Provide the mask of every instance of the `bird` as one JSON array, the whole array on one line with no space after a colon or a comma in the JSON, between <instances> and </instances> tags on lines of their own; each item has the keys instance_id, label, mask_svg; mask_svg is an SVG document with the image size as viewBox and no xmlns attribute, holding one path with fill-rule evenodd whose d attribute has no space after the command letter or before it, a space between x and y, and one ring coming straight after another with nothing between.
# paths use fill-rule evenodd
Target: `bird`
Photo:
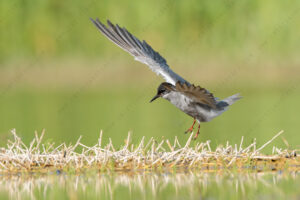
<instances>
[{"instance_id":1,"label":"bird","mask_svg":"<svg viewBox=\"0 0 300 200\"><path fill-rule=\"evenodd\" d=\"M107 25L103 24L98 18L94 19L90 18L93 23L103 35L115 44L132 55L134 59L147 65L152 71L161 76L166 81L161 83L157 89L156 95L149 101L152 102L158 98L162 98L167 100L188 115L194 119L191 127L186 130L185 133L192 133L196 122L198 123L198 128L194 138L196 140L200 132L200 123L204 122L208 122L220 115L230 107L234 103L241 98L240 94L238 93L221 100L217 98L210 92L206 89L200 86L196 86L190 83L172 70L167 63L167 61L144 40L142 41L130 33L125 27L121 28L118 24L115 25L107 19Z\"/></svg>"}]
</instances>

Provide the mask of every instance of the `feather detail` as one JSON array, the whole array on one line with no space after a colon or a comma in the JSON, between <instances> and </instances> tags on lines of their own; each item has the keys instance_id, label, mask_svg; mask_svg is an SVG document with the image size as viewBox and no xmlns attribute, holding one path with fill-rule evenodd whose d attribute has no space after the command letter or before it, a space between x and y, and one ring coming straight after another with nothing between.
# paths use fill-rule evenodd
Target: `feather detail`
<instances>
[{"instance_id":1,"label":"feather detail","mask_svg":"<svg viewBox=\"0 0 300 200\"><path fill-rule=\"evenodd\" d=\"M166 80L166 82L170 83L175 86L176 82L186 83L189 84L187 81L170 69L166 61L158 52L154 51L150 45L145 41L142 42L132 34L128 32L126 28L122 28L117 25L112 24L109 20L107 22L108 26L106 26L99 21L99 19L94 20L92 18L91 20L101 33L118 46L124 50L128 52L133 56L134 56L136 60L145 64L149 66L152 71L161 76Z\"/></svg>"},{"instance_id":2,"label":"feather detail","mask_svg":"<svg viewBox=\"0 0 300 200\"><path fill-rule=\"evenodd\" d=\"M217 103L215 98L212 93L208 92L206 89L199 86L191 85L184 83L177 82L176 85L176 91L180 92L186 96L190 98L197 103L204 104L214 109L216 109L216 107Z\"/></svg>"}]
</instances>

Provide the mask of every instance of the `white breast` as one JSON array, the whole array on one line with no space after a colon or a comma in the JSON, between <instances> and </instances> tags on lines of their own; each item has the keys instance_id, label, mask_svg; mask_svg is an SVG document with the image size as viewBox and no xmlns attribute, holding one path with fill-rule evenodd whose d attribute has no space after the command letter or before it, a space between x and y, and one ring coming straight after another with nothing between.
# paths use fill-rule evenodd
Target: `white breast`
<instances>
[{"instance_id":1,"label":"white breast","mask_svg":"<svg viewBox=\"0 0 300 200\"><path fill-rule=\"evenodd\" d=\"M178 108L183 111L187 111L185 110L189 109L189 106L191 102L191 99L186 97L186 96L178 92L174 92L173 91L169 92L170 93L164 95L163 98L167 99L168 100L174 105Z\"/></svg>"}]
</instances>

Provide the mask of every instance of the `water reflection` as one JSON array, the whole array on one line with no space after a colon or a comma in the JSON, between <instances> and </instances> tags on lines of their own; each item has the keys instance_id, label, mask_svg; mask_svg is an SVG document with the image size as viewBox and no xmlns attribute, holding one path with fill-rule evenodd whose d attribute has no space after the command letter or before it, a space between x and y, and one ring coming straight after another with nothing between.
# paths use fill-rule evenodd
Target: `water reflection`
<instances>
[{"instance_id":1,"label":"water reflection","mask_svg":"<svg viewBox=\"0 0 300 200\"><path fill-rule=\"evenodd\" d=\"M212 199L218 198L224 195L228 197L241 198L256 197L258 191L263 191L264 197L284 197L286 193L285 187L298 187L300 181L297 172L288 172L284 173L280 172L272 173L232 173L228 172L212 173L197 173L193 172L177 173L93 173L77 175L63 174L27 174L9 175L1 176L0 181L0 189L2 196L5 195L11 199L52 199L56 196L62 199L81 199L85 198L90 199L118 199L121 197L135 199L150 199L154 198L161 199L169 198L173 199L192 198L190 199L212 197ZM290 194L294 197L299 197L299 192L293 193Z\"/></svg>"}]
</instances>

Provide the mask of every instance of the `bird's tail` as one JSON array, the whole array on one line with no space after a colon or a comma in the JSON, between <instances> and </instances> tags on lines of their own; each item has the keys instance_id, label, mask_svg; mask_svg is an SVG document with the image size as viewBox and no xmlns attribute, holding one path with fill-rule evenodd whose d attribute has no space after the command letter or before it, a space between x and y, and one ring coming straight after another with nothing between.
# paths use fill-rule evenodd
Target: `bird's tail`
<instances>
[{"instance_id":1,"label":"bird's tail","mask_svg":"<svg viewBox=\"0 0 300 200\"><path fill-rule=\"evenodd\" d=\"M237 94L235 94L220 101L218 101L217 106L220 110L224 111L228 109L228 107L234 103L241 98L242 98L239 93Z\"/></svg>"},{"instance_id":2,"label":"bird's tail","mask_svg":"<svg viewBox=\"0 0 300 200\"><path fill-rule=\"evenodd\" d=\"M228 105L232 105L234 103L238 100L242 98L238 92L237 94L235 94L224 99L222 101L228 104Z\"/></svg>"}]
</instances>

